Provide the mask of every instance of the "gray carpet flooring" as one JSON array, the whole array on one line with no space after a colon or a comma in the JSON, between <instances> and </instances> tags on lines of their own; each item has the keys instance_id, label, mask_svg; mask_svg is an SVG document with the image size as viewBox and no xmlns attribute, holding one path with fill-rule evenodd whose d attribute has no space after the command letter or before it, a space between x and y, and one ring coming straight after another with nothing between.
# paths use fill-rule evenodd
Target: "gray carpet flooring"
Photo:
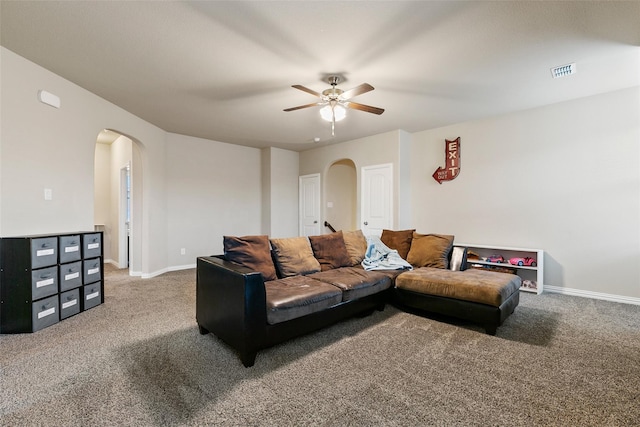
<instances>
[{"instance_id":1,"label":"gray carpet flooring","mask_svg":"<svg viewBox=\"0 0 640 427\"><path fill-rule=\"evenodd\" d=\"M233 351L213 335L200 336L195 320L195 270L172 272L149 280L131 278L119 270L108 269L106 276L104 304L35 333L0 336L0 424L4 426L300 426L304 425L333 426L637 426L640 422L640 307L555 294L523 294L520 305L493 337L472 324L405 313L391 306L368 317L353 319L260 352L253 368L244 368Z\"/></svg>"}]
</instances>

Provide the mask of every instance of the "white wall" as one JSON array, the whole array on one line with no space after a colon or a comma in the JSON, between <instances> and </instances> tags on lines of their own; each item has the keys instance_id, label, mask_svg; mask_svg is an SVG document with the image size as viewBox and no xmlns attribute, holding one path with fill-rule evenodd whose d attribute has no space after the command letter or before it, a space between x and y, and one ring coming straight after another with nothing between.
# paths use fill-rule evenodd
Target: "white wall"
<instances>
[{"instance_id":1,"label":"white wall","mask_svg":"<svg viewBox=\"0 0 640 427\"><path fill-rule=\"evenodd\" d=\"M324 183L330 164L345 157L354 161L359 179L362 166L392 163L397 174L395 228L406 228L406 209L411 211L409 223L423 232L454 233L457 241L540 248L548 252L546 285L640 298L640 88L629 89L519 113L412 134L395 131L337 145L312 149L299 154L281 150L269 150L269 228L279 235L297 235L297 221L297 176L320 172ZM262 234L262 162L260 150L165 133L160 129L11 52L0 47L0 131L0 236L92 230L94 223L94 156L97 134L106 127L134 139L134 193L137 241L135 270L148 277L176 266L192 265L198 255L222 252L222 234ZM430 175L444 162L443 140L461 136L462 171L455 180L438 185ZM60 110L37 102L37 92L43 88L61 97ZM44 201L43 188L53 189L53 201ZM405 196L408 167L410 197ZM185 256L179 255L182 247L188 249Z\"/></svg>"},{"instance_id":2,"label":"white wall","mask_svg":"<svg viewBox=\"0 0 640 427\"><path fill-rule=\"evenodd\" d=\"M396 173L398 182L397 187L397 201L398 205L397 214L397 229L407 229L412 228L411 213L412 200L411 173L411 151L412 135L404 131L399 131L398 162L398 166Z\"/></svg>"},{"instance_id":3,"label":"white wall","mask_svg":"<svg viewBox=\"0 0 640 427\"><path fill-rule=\"evenodd\" d=\"M262 193L261 198L262 213L261 218L261 229L263 234L271 235L271 211L270 207L271 203L271 166L272 148L265 148L261 150L261 189Z\"/></svg>"},{"instance_id":4,"label":"white wall","mask_svg":"<svg viewBox=\"0 0 640 427\"><path fill-rule=\"evenodd\" d=\"M110 253L113 261L117 264L118 268L127 268L127 262L128 254L121 253L121 249L126 251L126 231L121 223L121 215L126 214L126 206L121 205L121 189L123 184L121 173L121 169L125 168L132 163L132 158L133 142L128 138L124 136L119 136L111 145L110 168L110 187L109 191L110 197L109 228L109 233Z\"/></svg>"},{"instance_id":5,"label":"white wall","mask_svg":"<svg viewBox=\"0 0 640 427\"><path fill-rule=\"evenodd\" d=\"M412 223L420 232L453 233L459 242L545 249L545 285L590 292L640 298L640 88L629 89L480 121L464 123L414 134L411 158ZM439 185L430 175L444 163L444 140L461 137L461 173L456 179Z\"/></svg>"},{"instance_id":6,"label":"white wall","mask_svg":"<svg viewBox=\"0 0 640 427\"><path fill-rule=\"evenodd\" d=\"M110 196L111 188L111 144L98 143L95 147L95 158L94 165L95 169L94 182L94 224L103 226L103 247L105 262L113 260L111 254L111 221L110 217L111 207L111 200Z\"/></svg>"},{"instance_id":7,"label":"white wall","mask_svg":"<svg viewBox=\"0 0 640 427\"><path fill-rule=\"evenodd\" d=\"M139 214L140 252L140 270L145 274L152 274L166 268L167 258L166 249L167 233L165 183L165 132L95 95L4 48L0 48L1 129L2 139L0 158L1 190L0 235L5 236L94 230L94 155L97 134L106 127L139 140L142 154L141 181L144 185ZM61 98L61 109L56 109L37 101L37 91L43 88ZM44 201L43 188L53 189L53 201Z\"/></svg>"},{"instance_id":8,"label":"white wall","mask_svg":"<svg viewBox=\"0 0 640 427\"><path fill-rule=\"evenodd\" d=\"M167 137L167 156L169 160L167 168L167 217L168 237L167 244L168 258L167 265L173 268L195 266L197 256L219 254L223 252L223 235L242 235L261 234L261 153L259 149L245 147L169 133ZM187 251L184 256L179 252L183 247Z\"/></svg>"},{"instance_id":9,"label":"white wall","mask_svg":"<svg viewBox=\"0 0 640 427\"><path fill-rule=\"evenodd\" d=\"M298 221L298 214L299 210L298 201L299 153L271 147L270 151L269 180L269 203L263 207L269 211L269 230L264 232L274 238L278 238L298 236L299 232Z\"/></svg>"}]
</instances>

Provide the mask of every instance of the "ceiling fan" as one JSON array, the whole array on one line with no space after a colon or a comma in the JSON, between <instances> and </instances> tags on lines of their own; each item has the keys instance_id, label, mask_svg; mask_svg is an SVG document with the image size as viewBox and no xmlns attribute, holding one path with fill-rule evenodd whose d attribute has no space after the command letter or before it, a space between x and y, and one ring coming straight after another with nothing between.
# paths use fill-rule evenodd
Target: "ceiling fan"
<instances>
[{"instance_id":1,"label":"ceiling fan","mask_svg":"<svg viewBox=\"0 0 640 427\"><path fill-rule=\"evenodd\" d=\"M283 110L287 112L317 106L324 106L320 111L322 118L332 123L332 136L335 136L335 122L343 119L346 114L346 108L354 109L379 115L383 113L384 109L350 101L350 99L358 95L374 90L374 87L366 83L360 85L346 91L336 88L337 84L341 82L341 77L333 75L326 79L332 88L327 89L320 93L301 85L292 85L292 87L318 97L319 101L312 103L285 109Z\"/></svg>"}]
</instances>

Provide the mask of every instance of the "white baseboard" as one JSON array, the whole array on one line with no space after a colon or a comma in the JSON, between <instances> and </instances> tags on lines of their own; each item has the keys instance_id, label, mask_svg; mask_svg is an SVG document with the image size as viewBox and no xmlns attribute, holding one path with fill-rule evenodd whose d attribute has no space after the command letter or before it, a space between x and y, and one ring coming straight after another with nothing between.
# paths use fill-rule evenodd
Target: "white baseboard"
<instances>
[{"instance_id":1,"label":"white baseboard","mask_svg":"<svg viewBox=\"0 0 640 427\"><path fill-rule=\"evenodd\" d=\"M177 266L173 266L168 268L168 271L177 271L189 269L194 269L196 268L196 264L194 263L195 264L190 264Z\"/></svg>"},{"instance_id":2,"label":"white baseboard","mask_svg":"<svg viewBox=\"0 0 640 427\"><path fill-rule=\"evenodd\" d=\"M629 304L640 305L640 298L630 297L612 294L601 293L599 292L586 291L577 289L553 286L545 285L544 290L552 293L556 293L589 298Z\"/></svg>"},{"instance_id":3,"label":"white baseboard","mask_svg":"<svg viewBox=\"0 0 640 427\"><path fill-rule=\"evenodd\" d=\"M188 269L192 269L196 268L196 264L187 264L189 265L173 266L169 267L150 273L146 273L141 274L141 278L146 279L155 277L168 272Z\"/></svg>"}]
</instances>

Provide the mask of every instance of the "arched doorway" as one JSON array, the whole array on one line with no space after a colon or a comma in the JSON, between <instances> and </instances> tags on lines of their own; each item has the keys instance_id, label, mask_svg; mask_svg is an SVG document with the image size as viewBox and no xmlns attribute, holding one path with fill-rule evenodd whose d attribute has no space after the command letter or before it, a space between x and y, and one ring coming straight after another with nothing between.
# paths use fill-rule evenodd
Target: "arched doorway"
<instances>
[{"instance_id":1,"label":"arched doorway","mask_svg":"<svg viewBox=\"0 0 640 427\"><path fill-rule=\"evenodd\" d=\"M105 129L98 134L96 142L94 162L94 222L96 229L104 232L104 260L120 269L128 268L130 275L141 275L141 203L142 195L140 146L136 140L116 131Z\"/></svg>"},{"instance_id":2,"label":"arched doorway","mask_svg":"<svg viewBox=\"0 0 640 427\"><path fill-rule=\"evenodd\" d=\"M325 191L325 213L324 217L328 223L332 225L336 230L355 230L358 224L357 209L358 198L357 197L357 174L356 167L353 161L349 159L341 159L331 164L327 171L327 175Z\"/></svg>"}]
</instances>

